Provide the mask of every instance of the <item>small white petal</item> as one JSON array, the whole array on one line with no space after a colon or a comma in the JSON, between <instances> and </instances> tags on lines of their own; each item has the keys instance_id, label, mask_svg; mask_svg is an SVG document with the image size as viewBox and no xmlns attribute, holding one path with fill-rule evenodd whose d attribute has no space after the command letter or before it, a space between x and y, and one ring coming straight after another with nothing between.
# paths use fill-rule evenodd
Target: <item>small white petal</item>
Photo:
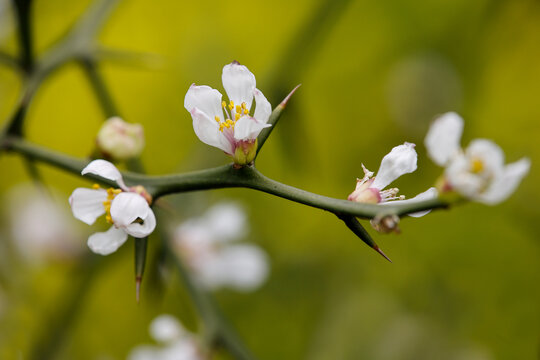
<instances>
[{"instance_id":1,"label":"small white petal","mask_svg":"<svg viewBox=\"0 0 540 360\"><path fill-rule=\"evenodd\" d=\"M388 154L382 159L381 164L371 187L381 190L402 175L416 171L417 165L417 154L414 149L415 145L407 142L402 145L394 147L389 154Z\"/></svg>"},{"instance_id":2,"label":"small white petal","mask_svg":"<svg viewBox=\"0 0 540 360\"><path fill-rule=\"evenodd\" d=\"M126 188L124 183L120 172L113 164L105 160L99 159L91 162L82 170L81 174L84 175L89 173L97 175L103 178L115 181L124 189Z\"/></svg>"},{"instance_id":3,"label":"small white petal","mask_svg":"<svg viewBox=\"0 0 540 360\"><path fill-rule=\"evenodd\" d=\"M156 341L165 343L173 341L179 339L185 332L184 328L180 323L174 316L168 314L164 314L155 318L150 325L150 334Z\"/></svg>"},{"instance_id":4,"label":"small white petal","mask_svg":"<svg viewBox=\"0 0 540 360\"><path fill-rule=\"evenodd\" d=\"M69 201L74 217L84 222L89 225L93 224L97 218L105 213L103 202L107 200L107 192L102 189L77 188L73 192L69 199Z\"/></svg>"},{"instance_id":5,"label":"small white petal","mask_svg":"<svg viewBox=\"0 0 540 360\"><path fill-rule=\"evenodd\" d=\"M257 120L263 123L267 123L267 122L272 111L271 105L261 91L255 88L254 94L256 105L254 116Z\"/></svg>"},{"instance_id":6,"label":"small white petal","mask_svg":"<svg viewBox=\"0 0 540 360\"><path fill-rule=\"evenodd\" d=\"M159 360L161 351L158 347L154 346L145 345L141 345L134 348L129 354L127 360Z\"/></svg>"},{"instance_id":7,"label":"small white petal","mask_svg":"<svg viewBox=\"0 0 540 360\"><path fill-rule=\"evenodd\" d=\"M258 121L258 119L248 116L243 116L236 122L234 130L234 138L237 140L254 140L264 128L272 126L268 124Z\"/></svg>"},{"instance_id":8,"label":"small white petal","mask_svg":"<svg viewBox=\"0 0 540 360\"><path fill-rule=\"evenodd\" d=\"M217 115L222 122L224 120L224 116L221 104L222 100L222 95L219 91L207 86L197 86L192 83L186 94L184 101L184 106L188 112L192 112L195 107L207 115L212 121Z\"/></svg>"},{"instance_id":9,"label":"small white petal","mask_svg":"<svg viewBox=\"0 0 540 360\"><path fill-rule=\"evenodd\" d=\"M491 140L483 139L475 139L470 143L465 152L465 153L469 160L481 160L484 170L491 174L497 173L503 170L504 164L504 153L500 147Z\"/></svg>"},{"instance_id":10,"label":"small white petal","mask_svg":"<svg viewBox=\"0 0 540 360\"><path fill-rule=\"evenodd\" d=\"M125 227L129 225L139 218L141 219L145 219L151 211L147 201L140 195L133 192L123 192L115 196L115 197L112 201L110 211L113 222L118 227Z\"/></svg>"},{"instance_id":11,"label":"small white petal","mask_svg":"<svg viewBox=\"0 0 540 360\"><path fill-rule=\"evenodd\" d=\"M124 227L125 231L130 235L137 238L142 238L147 236L152 233L156 226L156 220L153 212L150 208L147 215L145 218L141 218L144 222L141 224L137 222L132 223Z\"/></svg>"},{"instance_id":12,"label":"small white petal","mask_svg":"<svg viewBox=\"0 0 540 360\"><path fill-rule=\"evenodd\" d=\"M258 287L264 282L268 275L269 270L267 256L260 248L252 245L232 245L223 249L220 255L220 260L222 271L222 278L225 285L241 291L251 291Z\"/></svg>"},{"instance_id":13,"label":"small white petal","mask_svg":"<svg viewBox=\"0 0 540 360\"><path fill-rule=\"evenodd\" d=\"M250 72L246 66L238 64L236 61L232 63L224 66L222 76L223 85L230 100L232 100L236 105L240 105L245 102L247 107L250 110L253 99L253 96L256 85L256 80L254 75Z\"/></svg>"},{"instance_id":14,"label":"small white petal","mask_svg":"<svg viewBox=\"0 0 540 360\"><path fill-rule=\"evenodd\" d=\"M488 179L478 174L471 172L471 164L470 159L463 154L459 154L452 159L452 160L445 170L445 175L450 185L458 192L468 198L473 198L482 192Z\"/></svg>"},{"instance_id":15,"label":"small white petal","mask_svg":"<svg viewBox=\"0 0 540 360\"><path fill-rule=\"evenodd\" d=\"M211 119L203 112L196 108L194 108L191 112L193 120L193 127L196 134L199 139L203 142L207 144L218 148L229 154L233 154L233 149L232 145L219 130L219 126L215 120Z\"/></svg>"},{"instance_id":16,"label":"small white petal","mask_svg":"<svg viewBox=\"0 0 540 360\"><path fill-rule=\"evenodd\" d=\"M204 217L204 228L208 237L213 239L217 242L228 242L233 240L237 240L244 236L247 232L247 225L246 214L238 204L231 202L229 203L222 203L215 205L207 211Z\"/></svg>"},{"instance_id":17,"label":"small white petal","mask_svg":"<svg viewBox=\"0 0 540 360\"><path fill-rule=\"evenodd\" d=\"M202 360L203 358L198 348L196 343L190 338L184 338L174 342L162 350L159 356L156 360Z\"/></svg>"},{"instance_id":18,"label":"small white petal","mask_svg":"<svg viewBox=\"0 0 540 360\"><path fill-rule=\"evenodd\" d=\"M453 112L447 112L433 121L424 141L428 154L436 164L443 166L460 150L460 141L463 130L463 119L457 114Z\"/></svg>"},{"instance_id":19,"label":"small white petal","mask_svg":"<svg viewBox=\"0 0 540 360\"><path fill-rule=\"evenodd\" d=\"M412 198L404 200L388 201L390 202L381 203L381 205L405 204L407 204L438 198L438 193L436 188L432 187L427 190L419 194ZM426 211L421 211L408 214L409 216L414 217L421 217L429 213L432 210L424 210Z\"/></svg>"},{"instance_id":20,"label":"small white petal","mask_svg":"<svg viewBox=\"0 0 540 360\"><path fill-rule=\"evenodd\" d=\"M127 233L123 229L118 229L113 226L106 232L99 232L92 235L88 238L88 245L91 250L95 253L102 255L107 255L112 253L116 251L120 246L124 244L128 237Z\"/></svg>"},{"instance_id":21,"label":"small white petal","mask_svg":"<svg viewBox=\"0 0 540 360\"><path fill-rule=\"evenodd\" d=\"M525 175L528 174L530 167L530 161L528 158L524 158L516 162L506 165L502 173L494 179L486 191L478 197L478 200L484 203L492 205L499 203L507 199L515 190Z\"/></svg>"}]
</instances>

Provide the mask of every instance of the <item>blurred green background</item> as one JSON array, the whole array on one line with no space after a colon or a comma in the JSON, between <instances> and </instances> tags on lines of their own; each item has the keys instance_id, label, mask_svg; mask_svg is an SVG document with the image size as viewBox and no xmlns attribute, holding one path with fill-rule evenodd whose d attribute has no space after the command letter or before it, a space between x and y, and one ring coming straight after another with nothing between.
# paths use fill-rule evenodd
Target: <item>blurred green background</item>
<instances>
[{"instance_id":1,"label":"blurred green background","mask_svg":"<svg viewBox=\"0 0 540 360\"><path fill-rule=\"evenodd\" d=\"M120 2L99 33L99 42L111 48L156 54L160 60L148 68L111 61L100 62L100 69L124 119L144 125L147 143L142 159L149 174L159 174L195 170L228 162L226 156L196 139L188 112L183 107L183 96L191 83L206 84L221 90L221 68L236 58L257 76L257 85L275 106L296 83L303 83L258 159L258 168L268 176L285 183L328 196L346 198L362 175L361 162L375 172L382 158L394 146L407 141L417 143L419 170L396 181L402 193L411 196L430 187L441 171L427 157L422 140L434 115L455 110L465 118L464 145L477 136L493 139L505 150L508 162L529 155L533 168L511 199L494 208L474 203L402 222L402 235L372 235L394 264L389 263L367 247L330 214L250 190L236 189L173 196L169 199L178 206L178 217L196 215L220 199L239 199L249 211L250 240L266 249L271 260L271 274L267 283L254 293L218 292L216 298L249 347L261 359L449 359L472 360L540 358L540 252L538 166L540 162L540 2L532 0L305 1L159 1L127 0ZM150 341L147 329L152 318L164 312L175 314L192 330L197 320L189 299L174 271L155 261L158 239L149 239L150 257L139 306L134 299L132 243L90 265L77 261L55 261L36 265L6 256L10 235L8 191L29 178L19 155L1 155L0 196L2 200L0 286L0 359L24 359L48 348L57 359L122 359L137 344ZM39 90L29 110L26 129L30 141L82 158L89 154L104 115L83 71L75 64L67 64L52 75ZM33 14L35 44L38 55L50 47L81 17L91 1L35 0ZM6 119L13 110L22 84L11 68L0 65L0 119ZM88 182L40 164L46 184L55 189L58 202L69 211L67 198L73 189ZM17 47L9 6L3 0L0 33L1 49L16 55ZM83 245L93 229L73 220Z\"/></svg>"}]
</instances>

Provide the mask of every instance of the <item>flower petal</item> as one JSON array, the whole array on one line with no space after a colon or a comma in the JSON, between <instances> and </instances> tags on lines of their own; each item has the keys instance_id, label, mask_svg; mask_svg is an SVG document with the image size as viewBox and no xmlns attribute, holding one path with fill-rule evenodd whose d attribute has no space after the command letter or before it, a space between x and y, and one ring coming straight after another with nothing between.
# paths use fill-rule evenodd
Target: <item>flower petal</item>
<instances>
[{"instance_id":1,"label":"flower petal","mask_svg":"<svg viewBox=\"0 0 540 360\"><path fill-rule=\"evenodd\" d=\"M124 184L122 176L119 170L110 162L102 159L98 159L91 162L82 170L81 174L84 175L89 173L97 175L103 178L115 181L119 184L122 189L126 190L126 185Z\"/></svg>"},{"instance_id":2,"label":"flower petal","mask_svg":"<svg viewBox=\"0 0 540 360\"><path fill-rule=\"evenodd\" d=\"M113 199L111 205L110 213L115 226L120 227L125 227L129 225L139 218L141 219L145 219L151 211L147 201L140 195L133 192L122 192Z\"/></svg>"},{"instance_id":3,"label":"flower petal","mask_svg":"<svg viewBox=\"0 0 540 360\"><path fill-rule=\"evenodd\" d=\"M143 221L143 223L134 222L124 227L125 231L130 235L137 238L142 238L147 236L152 233L156 226L156 220L153 212L150 208L147 215L145 218L141 218Z\"/></svg>"},{"instance_id":4,"label":"flower petal","mask_svg":"<svg viewBox=\"0 0 540 360\"><path fill-rule=\"evenodd\" d=\"M506 165L502 173L494 179L487 190L478 197L478 201L491 205L499 203L507 199L515 190L525 175L528 174L530 167L530 160L527 158L521 158L519 161Z\"/></svg>"},{"instance_id":5,"label":"flower petal","mask_svg":"<svg viewBox=\"0 0 540 360\"><path fill-rule=\"evenodd\" d=\"M233 149L232 145L225 137L222 132L219 131L219 127L216 121L211 119L203 112L196 108L194 108L191 112L193 120L193 127L196 134L201 141L207 144L218 148L229 154L233 155Z\"/></svg>"},{"instance_id":6,"label":"flower petal","mask_svg":"<svg viewBox=\"0 0 540 360\"><path fill-rule=\"evenodd\" d=\"M160 359L161 353L161 349L155 346L145 345L141 345L134 348L129 354L127 360L155 360Z\"/></svg>"},{"instance_id":7,"label":"flower petal","mask_svg":"<svg viewBox=\"0 0 540 360\"><path fill-rule=\"evenodd\" d=\"M247 225L246 214L239 205L233 202L224 202L213 206L205 213L203 224L208 237L218 242L227 242L237 240L246 235L247 231Z\"/></svg>"},{"instance_id":8,"label":"flower petal","mask_svg":"<svg viewBox=\"0 0 540 360\"><path fill-rule=\"evenodd\" d=\"M94 234L89 237L88 241L88 245L91 250L95 253L102 255L106 255L110 254L114 252L123 244L124 244L128 237L127 233L123 229L118 229L113 226L106 232L99 232Z\"/></svg>"},{"instance_id":9,"label":"flower petal","mask_svg":"<svg viewBox=\"0 0 540 360\"><path fill-rule=\"evenodd\" d=\"M159 342L165 343L180 339L185 332L185 330L178 320L174 316L167 314L162 314L154 319L151 323L149 328L150 334L152 338Z\"/></svg>"},{"instance_id":10,"label":"flower petal","mask_svg":"<svg viewBox=\"0 0 540 360\"><path fill-rule=\"evenodd\" d=\"M448 112L435 119L430 128L427 134L424 142L428 152L428 154L435 163L443 167L460 149L460 141L463 130L463 119L457 114L453 112Z\"/></svg>"},{"instance_id":11,"label":"flower petal","mask_svg":"<svg viewBox=\"0 0 540 360\"><path fill-rule=\"evenodd\" d=\"M445 176L451 187L464 196L468 198L473 198L479 194L483 189L488 179L479 174L477 174L471 171L471 161L464 154L460 153L454 157L445 170Z\"/></svg>"},{"instance_id":12,"label":"flower petal","mask_svg":"<svg viewBox=\"0 0 540 360\"><path fill-rule=\"evenodd\" d=\"M407 142L402 145L397 146L392 149L390 153L385 156L382 160L378 171L374 179L375 179L371 187L381 190L402 175L415 171L417 167L417 154L414 149L415 145Z\"/></svg>"},{"instance_id":13,"label":"flower petal","mask_svg":"<svg viewBox=\"0 0 540 360\"><path fill-rule=\"evenodd\" d=\"M483 139L475 139L470 143L465 152L466 155L470 161L476 159L482 162L483 171L490 175L501 172L504 167L504 153L500 147L491 140Z\"/></svg>"},{"instance_id":14,"label":"flower petal","mask_svg":"<svg viewBox=\"0 0 540 360\"><path fill-rule=\"evenodd\" d=\"M249 291L253 290L262 284L268 275L269 269L267 257L265 253L258 247L251 245L232 245L224 248L220 255L220 268L221 266L223 284L241 291Z\"/></svg>"},{"instance_id":15,"label":"flower petal","mask_svg":"<svg viewBox=\"0 0 540 360\"><path fill-rule=\"evenodd\" d=\"M436 198L438 197L438 191L433 186L427 190L419 194L412 198L404 200L400 200L392 201L381 203L381 205L405 204L408 204ZM424 210L426 211L421 211L407 214L410 216L413 217L421 217L429 213L432 210Z\"/></svg>"},{"instance_id":16,"label":"flower petal","mask_svg":"<svg viewBox=\"0 0 540 360\"><path fill-rule=\"evenodd\" d=\"M97 189L97 190L85 188L76 188L73 192L69 199L69 201L74 217L84 222L89 225L93 224L97 218L105 213L103 202L107 200L107 192L102 189Z\"/></svg>"},{"instance_id":17,"label":"flower petal","mask_svg":"<svg viewBox=\"0 0 540 360\"><path fill-rule=\"evenodd\" d=\"M224 66L222 74L222 79L223 85L230 100L231 100L237 105L241 105L242 103L246 103L247 108L251 110L251 105L253 100L253 96L256 85L256 80L254 75L250 72L246 66L241 65L237 62L232 63Z\"/></svg>"},{"instance_id":18,"label":"flower petal","mask_svg":"<svg viewBox=\"0 0 540 360\"><path fill-rule=\"evenodd\" d=\"M254 94L256 105L254 116L257 120L263 123L267 123L267 122L272 111L271 105L261 91L255 88Z\"/></svg>"},{"instance_id":19,"label":"flower petal","mask_svg":"<svg viewBox=\"0 0 540 360\"><path fill-rule=\"evenodd\" d=\"M236 122L234 130L234 138L237 140L254 140L264 128L272 126L271 125L264 123L253 117L247 116L243 116Z\"/></svg>"},{"instance_id":20,"label":"flower petal","mask_svg":"<svg viewBox=\"0 0 540 360\"><path fill-rule=\"evenodd\" d=\"M219 91L207 86L197 86L192 83L186 94L184 101L184 108L191 113L195 107L207 115L210 119L214 120L217 115L221 121L225 120L221 104L222 100L222 95Z\"/></svg>"}]
</instances>

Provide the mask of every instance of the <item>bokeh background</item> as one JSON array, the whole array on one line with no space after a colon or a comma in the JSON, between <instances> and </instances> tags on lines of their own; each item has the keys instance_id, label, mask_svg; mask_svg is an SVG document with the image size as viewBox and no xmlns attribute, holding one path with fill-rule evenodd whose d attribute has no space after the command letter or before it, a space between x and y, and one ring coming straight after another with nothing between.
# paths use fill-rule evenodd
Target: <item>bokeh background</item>
<instances>
[{"instance_id":1,"label":"bokeh background","mask_svg":"<svg viewBox=\"0 0 540 360\"><path fill-rule=\"evenodd\" d=\"M497 207L469 204L402 222L402 235L372 235L394 264L389 263L367 247L330 214L250 190L234 189L171 196L178 209L173 221L199 214L220 199L236 199L248 209L251 230L248 240L265 248L271 261L270 279L256 292L245 294L224 290L214 295L249 347L261 359L457 359L462 360L535 359L540 357L540 245L538 223L540 145L540 2L533 0L308 1L161 1L122 0L99 32L98 42L110 48L154 54L146 66L120 61L102 61L99 67L124 119L144 125L147 143L142 159L149 174L162 174L195 170L228 162L221 152L200 142L193 133L190 115L183 107L184 94L192 82L221 89L221 68L236 58L257 76L257 85L275 106L295 84L303 83L258 159L258 168L268 176L291 185L332 197L346 198L362 173L360 163L375 171L382 157L394 146L407 141L417 143L419 170L396 181L403 194L413 195L430 187L441 171L427 157L422 140L433 117L445 111L458 111L466 121L463 145L477 136L493 139L504 148L509 162L529 155L533 169L510 199ZM151 319L164 312L174 314L195 331L196 313L177 275L154 257L159 239L149 239L149 261L139 306L134 297L132 243L107 257L92 257L84 244L91 228L68 217L79 256L43 256L25 254L25 248L12 243L13 212L23 195L35 190L19 186L30 181L23 161L15 154L0 156L1 239L0 250L0 359L24 359L43 353L55 359L123 359L135 345L150 341L147 329ZM30 141L79 157L89 156L104 115L82 69L72 62L59 69L42 85L30 107L25 128ZM33 34L38 55L53 45L83 14L91 1L35 0L33 11ZM42 176L62 208L69 214L67 198L73 189L88 182L40 164ZM0 119L6 119L13 110L21 87L20 79L9 67L0 66ZM18 52L10 4L1 0L0 47L9 54Z\"/></svg>"}]
</instances>

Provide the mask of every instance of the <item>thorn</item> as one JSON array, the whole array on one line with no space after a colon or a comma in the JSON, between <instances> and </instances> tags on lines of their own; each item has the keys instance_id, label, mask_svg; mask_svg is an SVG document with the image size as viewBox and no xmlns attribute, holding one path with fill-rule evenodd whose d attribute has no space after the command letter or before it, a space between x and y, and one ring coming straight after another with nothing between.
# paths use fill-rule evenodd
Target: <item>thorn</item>
<instances>
[{"instance_id":1,"label":"thorn","mask_svg":"<svg viewBox=\"0 0 540 360\"><path fill-rule=\"evenodd\" d=\"M280 104L279 106L284 107L282 108L286 107L287 104L291 97L295 92L302 84L298 84L283 100Z\"/></svg>"},{"instance_id":2,"label":"thorn","mask_svg":"<svg viewBox=\"0 0 540 360\"><path fill-rule=\"evenodd\" d=\"M384 253L376 244L375 246L374 244L373 249L376 251L381 255L387 260L391 263L393 263Z\"/></svg>"},{"instance_id":3,"label":"thorn","mask_svg":"<svg viewBox=\"0 0 540 360\"><path fill-rule=\"evenodd\" d=\"M137 276L136 279L136 301L138 305L140 302L140 290L142 279L142 277L141 276Z\"/></svg>"}]
</instances>

